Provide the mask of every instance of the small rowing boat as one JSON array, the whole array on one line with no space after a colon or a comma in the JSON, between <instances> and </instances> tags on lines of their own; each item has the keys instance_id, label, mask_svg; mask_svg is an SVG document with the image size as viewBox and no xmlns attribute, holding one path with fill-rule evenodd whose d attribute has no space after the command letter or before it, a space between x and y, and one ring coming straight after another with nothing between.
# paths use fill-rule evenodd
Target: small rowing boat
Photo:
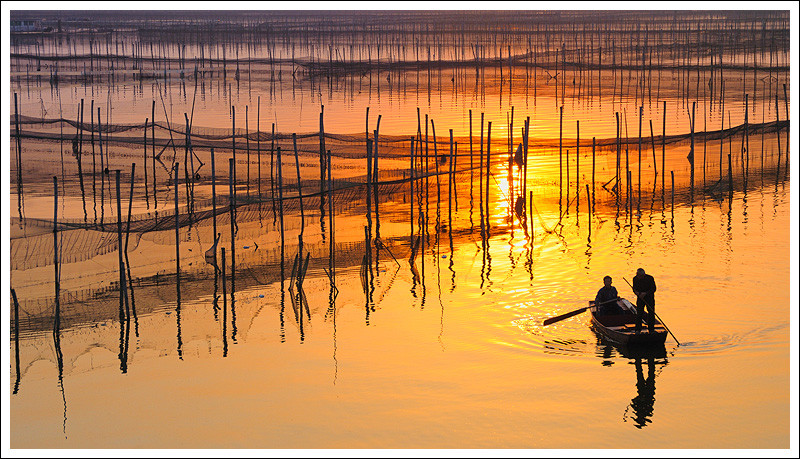
<instances>
[{"instance_id":1,"label":"small rowing boat","mask_svg":"<svg viewBox=\"0 0 800 459\"><path fill-rule=\"evenodd\" d=\"M645 321L642 325L640 332L636 334L636 307L626 299L620 298L616 303L624 312L620 314L598 315L593 301L588 302L591 313L591 320L592 328L598 333L610 341L625 346L650 346L663 345L666 340L668 331L656 316L655 321L655 327L651 334Z\"/></svg>"}]
</instances>

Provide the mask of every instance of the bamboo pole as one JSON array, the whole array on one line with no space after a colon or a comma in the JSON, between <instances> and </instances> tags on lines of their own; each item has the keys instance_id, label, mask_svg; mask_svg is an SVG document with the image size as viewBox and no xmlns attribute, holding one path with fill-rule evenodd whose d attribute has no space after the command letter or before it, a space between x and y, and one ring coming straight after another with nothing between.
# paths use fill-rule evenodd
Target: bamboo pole
<instances>
[{"instance_id":1,"label":"bamboo pole","mask_svg":"<svg viewBox=\"0 0 800 459\"><path fill-rule=\"evenodd\" d=\"M60 269L58 243L58 214L57 210L58 206L58 192L57 177L53 176L54 194L54 207L53 230L54 264L54 286L55 290L54 295L55 304L54 319L54 334L57 334L60 328Z\"/></svg>"},{"instance_id":2,"label":"bamboo pole","mask_svg":"<svg viewBox=\"0 0 800 459\"><path fill-rule=\"evenodd\" d=\"M223 357L227 357L228 352L227 331L227 303L226 261L225 248L221 246L221 270L222 286L223 308L223 327L222 331L223 347Z\"/></svg>"},{"instance_id":3,"label":"bamboo pole","mask_svg":"<svg viewBox=\"0 0 800 459\"><path fill-rule=\"evenodd\" d=\"M782 156L780 134L781 130L779 126L776 133L777 137L778 153L778 171L780 171L780 164ZM775 98L776 119L776 123L780 126L779 108L778 101L778 95L776 91ZM787 118L788 120L788 113Z\"/></svg>"},{"instance_id":4,"label":"bamboo pole","mask_svg":"<svg viewBox=\"0 0 800 459\"><path fill-rule=\"evenodd\" d=\"M231 339L236 342L235 308L234 304L235 298L235 274L236 270L235 247L236 220L235 169L235 163L233 158L229 158L229 201L231 245L230 252L231 270L230 274L231 282L231 308L232 330Z\"/></svg>"},{"instance_id":5,"label":"bamboo pole","mask_svg":"<svg viewBox=\"0 0 800 459\"><path fill-rule=\"evenodd\" d=\"M22 161L22 156L21 137L19 123L19 109L17 93L14 93L15 115L15 128L17 152L16 164L17 168L17 195L19 219L22 220L23 198L22 200L23 192Z\"/></svg>"},{"instance_id":6,"label":"bamboo pole","mask_svg":"<svg viewBox=\"0 0 800 459\"><path fill-rule=\"evenodd\" d=\"M666 127L666 101L663 101L663 111L664 109L662 124L662 177L662 208L663 206L664 199L665 181L665 149Z\"/></svg>"},{"instance_id":7,"label":"bamboo pole","mask_svg":"<svg viewBox=\"0 0 800 459\"><path fill-rule=\"evenodd\" d=\"M641 208L640 207L641 201L641 180L642 158L642 132L643 110L643 106L639 106L639 122L638 145L638 154L637 171L638 175L637 182L638 189L637 200L637 209Z\"/></svg>"},{"instance_id":8,"label":"bamboo pole","mask_svg":"<svg viewBox=\"0 0 800 459\"><path fill-rule=\"evenodd\" d=\"M594 209L594 205L595 203L594 199L595 187L595 150L597 145L596 138L592 136L592 209Z\"/></svg>"},{"instance_id":9,"label":"bamboo pole","mask_svg":"<svg viewBox=\"0 0 800 459\"><path fill-rule=\"evenodd\" d=\"M78 171L82 202L82 205L84 217L84 222L87 222L87 215L85 197L84 181L82 167L82 148L84 124L84 99L81 99L80 106L80 115L79 126L80 124L78 147L76 155L78 166Z\"/></svg>"},{"instance_id":10,"label":"bamboo pole","mask_svg":"<svg viewBox=\"0 0 800 459\"><path fill-rule=\"evenodd\" d=\"M262 200L261 179L261 155L260 140L261 136L260 129L260 96L258 96L257 107L257 164L258 162L257 171L257 181L258 197L259 203L260 205Z\"/></svg>"},{"instance_id":11,"label":"bamboo pole","mask_svg":"<svg viewBox=\"0 0 800 459\"><path fill-rule=\"evenodd\" d=\"M155 131L155 100L152 101L151 113L152 117L151 116L152 123L151 127L152 149L152 158L153 190L153 196L154 206L157 210L157 188L156 165L157 156L156 158ZM98 126L99 124L99 108L98 106ZM100 151L102 159L102 147ZM145 133L146 136L146 130Z\"/></svg>"},{"instance_id":12,"label":"bamboo pole","mask_svg":"<svg viewBox=\"0 0 800 459\"><path fill-rule=\"evenodd\" d=\"M299 200L301 216L300 236L300 242L299 253L301 257L303 248L302 239L304 232L304 214L303 199L301 179L299 161L297 145L296 139L296 135L294 132L292 136L296 168L297 178L297 183Z\"/></svg>"},{"instance_id":13,"label":"bamboo pole","mask_svg":"<svg viewBox=\"0 0 800 459\"><path fill-rule=\"evenodd\" d=\"M135 336L139 337L138 324L138 316L136 312L134 292L132 284L132 279L128 254L128 250L132 209L133 194L134 190L135 167L135 163L132 163L131 168L131 181L127 221L124 253L125 259L125 265L127 273L126 290L130 290L130 299L131 311L134 319L135 329ZM130 315L127 315L126 320L127 328L129 333L130 323ZM127 310L127 302L126 304L126 312Z\"/></svg>"},{"instance_id":14,"label":"bamboo pole","mask_svg":"<svg viewBox=\"0 0 800 459\"><path fill-rule=\"evenodd\" d=\"M671 170L671 212L673 222L674 220L674 194L675 190L674 181L674 171Z\"/></svg>"},{"instance_id":15,"label":"bamboo pole","mask_svg":"<svg viewBox=\"0 0 800 459\"><path fill-rule=\"evenodd\" d=\"M179 163L175 162L173 170L174 178L174 199L175 221L176 270L176 292L177 296L176 309L176 316L178 333L177 336L177 350L179 358L183 360L182 351L182 340L180 330L181 293L180 282L180 242L179 231L180 225L179 204L179 179L178 175L179 169Z\"/></svg>"},{"instance_id":16,"label":"bamboo pole","mask_svg":"<svg viewBox=\"0 0 800 459\"><path fill-rule=\"evenodd\" d=\"M576 120L576 155L575 153L576 161L576 216L579 203L580 180L579 169L580 156L579 153L580 141L580 137L579 120Z\"/></svg>"},{"instance_id":17,"label":"bamboo pole","mask_svg":"<svg viewBox=\"0 0 800 459\"><path fill-rule=\"evenodd\" d=\"M486 167L487 165L486 180L486 231L487 241L490 234L491 225L490 224L490 190L489 181L491 173L491 126L492 124L490 120L487 124L487 160Z\"/></svg>"},{"instance_id":18,"label":"bamboo pole","mask_svg":"<svg viewBox=\"0 0 800 459\"><path fill-rule=\"evenodd\" d=\"M560 107L559 130L559 208L561 205L561 196L563 188L563 167L562 150L563 128L563 106Z\"/></svg>"},{"instance_id":19,"label":"bamboo pole","mask_svg":"<svg viewBox=\"0 0 800 459\"><path fill-rule=\"evenodd\" d=\"M246 159L247 163L246 174L247 180L246 191L246 195L248 199L250 196L250 182L251 184L250 169L251 163L250 156L249 133L249 108L246 104L245 109L245 128L246 150Z\"/></svg>"},{"instance_id":20,"label":"bamboo pole","mask_svg":"<svg viewBox=\"0 0 800 459\"><path fill-rule=\"evenodd\" d=\"M144 176L144 183L145 197L147 209L150 209L148 187L147 164L147 130L149 122L149 118L146 118L144 126L144 150L143 154ZM94 126L92 122L92 144L93 166L93 192L95 191L94 150ZM96 219L96 209L95 211L95 221ZM93 109L89 111L93 111Z\"/></svg>"},{"instance_id":21,"label":"bamboo pole","mask_svg":"<svg viewBox=\"0 0 800 459\"><path fill-rule=\"evenodd\" d=\"M366 191L367 212L366 216L368 224L369 233L371 234L372 222L372 195L371 191L372 175L372 159L371 157L373 152L372 139L367 138L367 153L366 159L367 163L367 174L365 187Z\"/></svg>"},{"instance_id":22,"label":"bamboo pole","mask_svg":"<svg viewBox=\"0 0 800 459\"><path fill-rule=\"evenodd\" d=\"M691 148L690 153L691 157L690 198L690 202L694 203L693 202L694 191L695 177L695 134L694 136L695 128L695 112L696 102L692 102L691 127Z\"/></svg>"},{"instance_id":23,"label":"bamboo pole","mask_svg":"<svg viewBox=\"0 0 800 459\"><path fill-rule=\"evenodd\" d=\"M20 354L20 337L19 314L19 305L16 293L14 288L10 288L14 306L14 325L15 333L14 331L15 351L15 382L12 394L16 395L19 391L21 377Z\"/></svg>"},{"instance_id":24,"label":"bamboo pole","mask_svg":"<svg viewBox=\"0 0 800 459\"><path fill-rule=\"evenodd\" d=\"M123 258L122 223L121 198L120 179L120 170L116 169L115 174L117 210L118 259L119 267L119 298L120 296L119 313L120 325L124 331L126 321L125 300L126 302L127 293L125 290L125 268Z\"/></svg>"},{"instance_id":25,"label":"bamboo pole","mask_svg":"<svg viewBox=\"0 0 800 459\"><path fill-rule=\"evenodd\" d=\"M281 148L279 145L276 150L277 164L278 195L279 202L278 211L280 224L279 224L281 244L281 273L282 283L285 276L285 237L284 224L283 201L282 163L281 152Z\"/></svg>"},{"instance_id":26,"label":"bamboo pole","mask_svg":"<svg viewBox=\"0 0 800 459\"><path fill-rule=\"evenodd\" d=\"M381 116L379 114L373 136L374 138L373 146L374 150L373 155L373 168L372 175L374 199L375 211L375 234L376 239L380 239L380 229L379 206L379 191L378 186L379 182L378 141Z\"/></svg>"}]
</instances>

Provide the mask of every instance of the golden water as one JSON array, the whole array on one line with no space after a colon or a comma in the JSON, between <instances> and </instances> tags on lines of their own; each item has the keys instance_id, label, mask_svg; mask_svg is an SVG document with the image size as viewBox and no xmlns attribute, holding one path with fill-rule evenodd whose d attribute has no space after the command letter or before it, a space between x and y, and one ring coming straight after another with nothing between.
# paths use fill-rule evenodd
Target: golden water
<instances>
[{"instance_id":1,"label":"golden water","mask_svg":"<svg viewBox=\"0 0 800 459\"><path fill-rule=\"evenodd\" d=\"M174 229L137 234L130 254L138 332L122 328L118 312L118 255L114 249L63 262L61 274L63 323L53 334L53 263L11 270L9 278L21 301L20 373L16 373L14 334L10 346L11 390L19 377L18 391L10 395L11 448L790 448L790 301L790 180L786 165L787 132L752 135L746 188L739 135L724 140L724 152L732 151L736 188L707 190L728 168L718 164L719 140L696 145L695 158L708 149L707 178L697 162L695 190L689 191L688 141L668 146L666 168L676 174L674 206L669 175L662 189L660 147L655 167L650 146L645 144L639 183L638 148L631 139L633 213L600 186L615 175L616 153L607 149L597 154L597 182L591 182L591 147L580 146L580 177L576 183L574 152L569 164L572 180L560 188L558 145L532 153L528 166L528 188L534 195L526 232L508 215L507 116L515 106L514 143L521 142L522 118L532 117L531 139L558 139L560 96L540 73L536 100L522 82L510 93L471 94L466 73L460 91L375 87L324 92L282 85L274 97L264 85L211 95L196 106L194 126L230 130L229 104L237 106L237 127L243 127L240 113L263 95L261 131L277 120L279 132L316 132L323 104L326 132L363 135L366 106L372 130L381 114L381 133L413 136L417 128L417 107L435 121L440 142L451 128L460 139L459 154L468 155L469 109L477 156L480 112L493 122L489 239L481 240L479 170L462 170L456 176L458 208L448 192L448 176L440 176L441 202L437 203L437 178L429 178L427 202L416 181L413 206L408 182L380 192L381 251L372 246L370 267L363 266L365 214L364 186L343 193L335 208L335 301L328 272L330 214L320 218L319 201L306 201L304 243L313 260L303 286L308 306L294 305L289 277L300 227L299 212L287 209L285 285L280 282L280 234L268 200L238 209L236 239L231 240L228 215L219 216L220 245L236 251L235 291L223 311L221 289L203 255L214 241L209 219L181 228L181 302L177 304ZM590 330L587 313L544 327L542 320L585 306L610 274L621 296L633 297L626 283L640 266L657 279L657 312L672 333L663 350L645 351L615 347ZM80 98L113 99L113 123L142 123L158 93L122 83L111 92L99 85L67 85L56 95L42 84L22 94L22 114L57 118L59 97L70 106L70 119ZM602 96L564 101L564 149L574 149L578 120L581 140L615 138L615 112L627 114L628 138L638 137L638 100ZM721 106L695 93L691 98L669 97L666 116L659 100L644 100L645 137L651 120L658 136L665 115L668 135L688 134L690 101L699 99L698 114L709 113L708 130L719 129ZM53 238L45 227L13 221L10 243L15 263L23 264ZM89 250L116 242L116 206L105 203L110 232L65 228L66 252ZM52 182L26 183L25 218L52 216ZM338 157L333 155L334 176L363 183L363 160ZM61 218L76 223L83 215L74 173L68 177L72 193L60 202ZM749 104L751 123L776 120L775 106L765 97ZM419 237L418 213L427 209L427 236L411 268L409 232ZM182 120L193 99L174 84L171 120ZM724 103L734 126L744 123L744 104L738 95ZM381 159L381 172L407 168L407 159ZM173 195L164 181L158 208L171 208ZM133 214L153 212L137 190ZM284 178L295 177L293 158L284 157ZM51 143L22 140L27 145L57 153ZM304 177L313 177L316 155L304 162ZM228 204L226 184L217 186L220 207ZM220 152L216 168L227 172L228 152ZM12 187L10 216L17 217L16 188ZM242 164L238 165L239 194L244 193ZM205 182L196 192L207 198L212 193Z\"/></svg>"}]
</instances>

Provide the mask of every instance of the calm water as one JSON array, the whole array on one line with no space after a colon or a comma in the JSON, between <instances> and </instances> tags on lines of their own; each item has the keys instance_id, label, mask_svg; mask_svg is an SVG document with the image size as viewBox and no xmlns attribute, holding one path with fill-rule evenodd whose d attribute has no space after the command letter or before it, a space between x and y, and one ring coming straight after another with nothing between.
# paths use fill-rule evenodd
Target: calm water
<instances>
[{"instance_id":1,"label":"calm water","mask_svg":"<svg viewBox=\"0 0 800 459\"><path fill-rule=\"evenodd\" d=\"M40 159L24 166L24 209L18 209L16 177L11 186L10 281L20 302L20 326L11 322L10 365L11 448L790 448L790 388L790 196L786 128L696 141L695 187L691 188L689 109L697 101L695 131L716 130L744 124L745 90L750 124L786 119L783 88L789 70L772 67L712 76L711 68L686 76L692 90L685 94L677 64L663 65L660 97L622 90L618 72L603 68L593 93L567 84L565 100L541 67L536 73L517 63L510 89L507 69L489 66L478 90L473 69L436 70L428 87L428 71L358 72L331 83L327 79L237 80L231 74L202 77L206 93L194 101L193 133L231 135L231 105L236 106L236 129L242 129L244 105L252 113L260 95L261 131L276 121L278 133L316 133L323 104L326 133L353 135L344 140L331 139L334 214L310 193L319 192L318 138L305 139L297 164L291 154L291 139L281 138L286 200L283 241L267 183L262 203L242 204L246 197L257 200L245 177L270 160L237 160L237 212L232 238L230 213L220 211L216 224L228 257L226 291L203 255L215 241L210 213L179 228L180 275L178 283L170 163L159 170L157 205L147 184L136 182L129 256L136 317L127 316L120 304L115 175L97 178L85 219L75 160L68 148L76 127L69 126L68 142L23 137L23 153ZM23 77L25 63L18 63L12 87L23 115L48 119L74 116L81 99L96 100L108 125L142 124L157 101L159 123L183 123L183 112L192 112L194 81L165 80L51 84ZM674 334L662 349L644 351L611 346L590 329L586 313L543 328L542 320L586 305L610 274L621 296L633 297L626 283L640 266L657 279L657 313ZM439 142L447 142L451 128L458 141L457 174L407 181L410 144L382 144L378 214L366 215L364 123L388 136L415 136L418 109L435 121ZM511 214L507 140L511 106L515 106L514 144L521 142L522 119L532 117L525 228ZM140 159L142 125L110 136L112 168L123 168L122 206L128 205L130 163ZM610 190L616 171L616 113L627 117L632 183L619 202ZM59 197L61 264L58 330L54 332L53 200L51 175L57 175L67 195ZM192 140L205 167L195 189L197 213L211 209L210 149ZM493 124L491 181L477 168L481 112ZM392 62L416 59L429 48L409 38L406 46L387 33L382 43L394 43ZM228 206L228 146L217 152L217 206ZM310 261L300 298L292 281L300 233ZM559 173L558 126L562 104L564 149L574 149L580 121L580 160L565 158L563 175ZM765 62L770 56L743 46L731 46L725 62ZM737 89L725 102L695 83L710 80ZM298 40L295 60L325 60L328 55ZM663 169L658 137L650 147L650 119L656 132L683 137L665 146ZM489 236L482 240L483 187L489 182ZM443 52L450 60L473 56L456 38ZM591 136L608 142L596 157L596 178L592 181ZM69 52L44 35L32 50ZM59 132L56 124L31 123L23 129L41 134ZM640 104L646 139L641 164L637 142ZM526 39L505 37L515 56L529 49ZM304 216L298 210L296 167L302 169ZM575 39L608 42L603 28ZM469 170L470 109L476 167ZM182 216L188 212L183 180L178 190ZM269 59L268 46L239 48ZM726 177L729 151L735 184L729 193ZM106 228L92 226L97 212L103 212ZM514 168L514 195L520 196L519 169ZM231 250L235 250L235 281L230 280ZM287 41L280 52L285 59L294 46ZM119 43L138 40L119 31ZM683 58L662 50L661 60ZM707 172L700 165L701 153L708 156ZM67 152L63 176L59 150ZM189 40L188 57L200 52ZM32 52L30 43L11 52ZM283 244L285 283L280 279ZM644 86L659 84L652 73ZM378 51L362 44L361 53Z\"/></svg>"}]
</instances>

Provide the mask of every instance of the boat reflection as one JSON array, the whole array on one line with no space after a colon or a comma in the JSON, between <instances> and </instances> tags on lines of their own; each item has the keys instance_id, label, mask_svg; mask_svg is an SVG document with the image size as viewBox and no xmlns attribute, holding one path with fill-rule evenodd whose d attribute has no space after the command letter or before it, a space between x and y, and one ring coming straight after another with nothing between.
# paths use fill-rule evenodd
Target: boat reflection
<instances>
[{"instance_id":1,"label":"boat reflection","mask_svg":"<svg viewBox=\"0 0 800 459\"><path fill-rule=\"evenodd\" d=\"M668 363L666 347L662 344L657 346L633 347L616 345L598 336L596 356L603 358L602 364L606 366L613 365L617 361L624 359L635 366L636 376L636 394L625 409L623 417L624 422L632 421L637 429L641 429L652 423L655 401L655 378Z\"/></svg>"}]
</instances>

